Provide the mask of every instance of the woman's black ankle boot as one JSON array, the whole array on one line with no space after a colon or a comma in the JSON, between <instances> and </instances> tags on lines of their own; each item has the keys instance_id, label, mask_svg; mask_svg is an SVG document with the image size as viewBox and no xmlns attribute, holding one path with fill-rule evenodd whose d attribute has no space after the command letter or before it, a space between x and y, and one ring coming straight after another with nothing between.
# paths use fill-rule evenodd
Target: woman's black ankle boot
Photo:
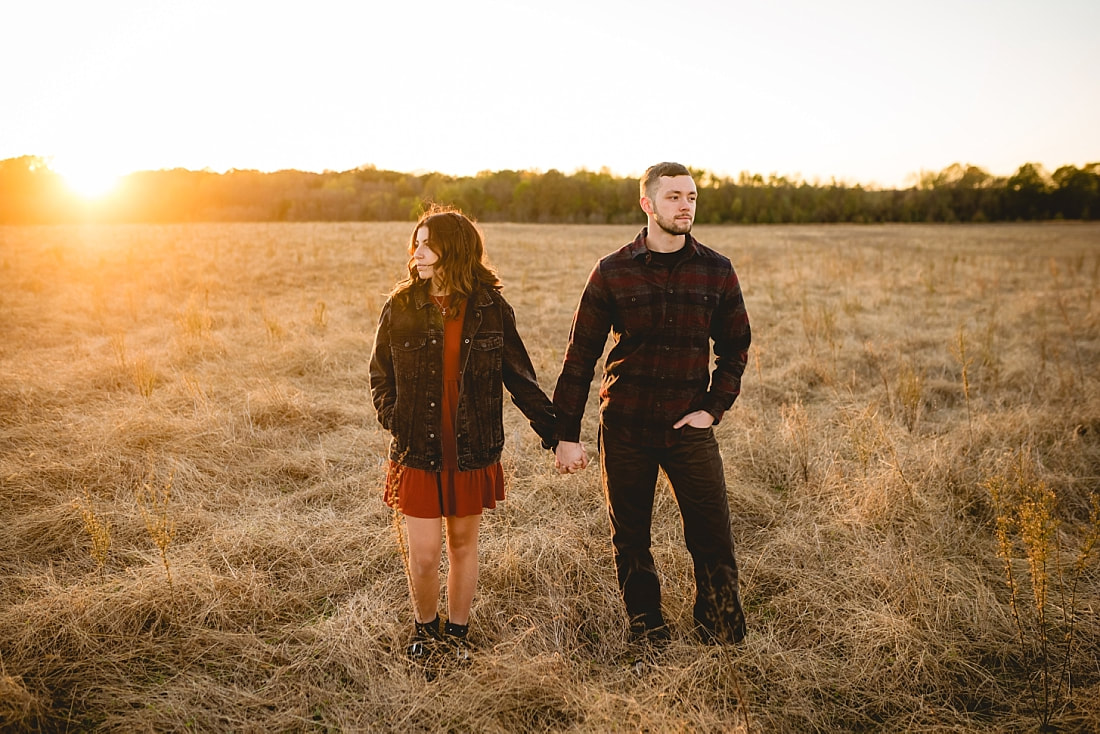
<instances>
[{"instance_id":1,"label":"woman's black ankle boot","mask_svg":"<svg viewBox=\"0 0 1100 734\"><path fill-rule=\"evenodd\" d=\"M412 640L407 649L407 656L413 659L422 660L432 655L433 642L441 640L439 615L436 615L434 619L426 623L414 622L414 632Z\"/></svg>"},{"instance_id":2,"label":"woman's black ankle boot","mask_svg":"<svg viewBox=\"0 0 1100 734\"><path fill-rule=\"evenodd\" d=\"M469 625L460 625L447 621L444 627L443 636L444 641L451 647L455 659L461 662L467 662L470 658L470 650L467 637L468 633Z\"/></svg>"}]
</instances>

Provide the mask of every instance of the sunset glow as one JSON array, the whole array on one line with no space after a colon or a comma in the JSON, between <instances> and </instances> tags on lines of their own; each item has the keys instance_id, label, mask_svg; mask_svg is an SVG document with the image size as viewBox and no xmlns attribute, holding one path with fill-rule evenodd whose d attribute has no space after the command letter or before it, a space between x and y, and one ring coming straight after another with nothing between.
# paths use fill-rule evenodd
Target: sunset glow
<instances>
[{"instance_id":1,"label":"sunset glow","mask_svg":"<svg viewBox=\"0 0 1100 734\"><path fill-rule=\"evenodd\" d=\"M84 159L54 159L50 164L50 168L63 177L68 188L84 199L93 200L103 198L114 191L125 172L113 169L109 163L93 158Z\"/></svg>"},{"instance_id":2,"label":"sunset glow","mask_svg":"<svg viewBox=\"0 0 1100 734\"><path fill-rule=\"evenodd\" d=\"M414 4L328 0L305 11L287 2L196 0L188 4L44 0L2 5L0 25L12 31L0 46L0 65L22 71L0 78L0 93L13 107L0 122L0 159L29 155L53 158L75 188L88 196L105 193L118 173L162 169L343 171L369 165L388 170L474 176L478 171L607 169L620 176L636 176L654 160L675 160L722 175L747 173L905 188L921 173L962 162L1005 177L1029 161L1053 169L1100 160L1100 84L1099 3L1089 0L989 5L939 0L914 5L845 0L825 4L803 0L769 4L708 0L672 9L651 0L592 2L565 0L551 6L472 0L467 4L428 0ZM682 44L656 39L682 37Z\"/></svg>"}]
</instances>

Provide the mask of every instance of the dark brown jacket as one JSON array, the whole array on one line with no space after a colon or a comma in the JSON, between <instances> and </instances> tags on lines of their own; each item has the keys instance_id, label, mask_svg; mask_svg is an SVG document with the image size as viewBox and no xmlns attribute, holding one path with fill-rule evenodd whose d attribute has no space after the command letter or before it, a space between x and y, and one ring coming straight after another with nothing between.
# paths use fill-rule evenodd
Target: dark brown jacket
<instances>
[{"instance_id":1,"label":"dark brown jacket","mask_svg":"<svg viewBox=\"0 0 1100 734\"><path fill-rule=\"evenodd\" d=\"M539 385L528 353L518 333L513 310L497 289L483 288L473 294L464 311L460 362L461 378L455 430L459 470L466 471L486 467L500 460L504 439L502 412L504 387L508 389L512 399L542 439L544 448L556 446L554 407ZM440 471L443 455L440 426L442 406L443 321L440 313L430 301L426 285L419 285L389 298L381 312L370 365L370 385L380 424L393 435L389 457L406 466L429 471Z\"/></svg>"}]
</instances>

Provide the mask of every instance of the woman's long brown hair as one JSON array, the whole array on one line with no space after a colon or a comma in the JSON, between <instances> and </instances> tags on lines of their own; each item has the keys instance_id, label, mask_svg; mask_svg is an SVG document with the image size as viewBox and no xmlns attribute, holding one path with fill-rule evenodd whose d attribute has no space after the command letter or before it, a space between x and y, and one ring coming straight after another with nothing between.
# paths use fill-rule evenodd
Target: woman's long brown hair
<instances>
[{"instance_id":1,"label":"woman's long brown hair","mask_svg":"<svg viewBox=\"0 0 1100 734\"><path fill-rule=\"evenodd\" d=\"M410 259L408 263L408 277L395 286L393 294L397 295L409 292L419 285L428 286L427 282L421 282L416 269L415 260L411 257L417 247L416 236L422 226L428 229L427 245L440 258L435 265L435 277L442 290L450 294L453 301L465 301L479 287L499 289L502 285L497 273L488 261L482 235L474 222L457 208L433 205L422 214L412 231L408 248Z\"/></svg>"}]
</instances>

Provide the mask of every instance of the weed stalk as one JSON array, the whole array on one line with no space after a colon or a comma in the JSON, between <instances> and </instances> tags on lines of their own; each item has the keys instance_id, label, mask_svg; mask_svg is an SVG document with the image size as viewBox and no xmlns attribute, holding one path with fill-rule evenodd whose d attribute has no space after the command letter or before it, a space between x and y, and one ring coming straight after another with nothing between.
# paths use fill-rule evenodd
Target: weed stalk
<instances>
[{"instance_id":1,"label":"weed stalk","mask_svg":"<svg viewBox=\"0 0 1100 734\"><path fill-rule=\"evenodd\" d=\"M1089 529L1066 579L1066 570L1056 514L1057 498L1053 490L1039 477L1025 447L1015 455L1010 474L997 474L986 478L984 485L990 493L996 513L997 552L1004 570L1011 608L1025 662L1030 669L1027 678L1029 696L1039 718L1041 730L1051 731L1053 720L1064 708L1072 688L1071 668L1076 644L1076 592L1078 583L1100 538L1100 502L1094 496ZM1059 626L1048 613L1052 591L1057 593L1062 611ZM1021 554L1027 566L1026 574L1017 574L1016 563ZM1030 586L1030 605L1023 601L1028 597L1026 586Z\"/></svg>"},{"instance_id":2,"label":"weed stalk","mask_svg":"<svg viewBox=\"0 0 1100 734\"><path fill-rule=\"evenodd\" d=\"M173 579L169 562L168 553L175 535L176 525L170 516L169 505L174 478L174 474L169 476L163 487L155 486L155 476L146 481L134 494L143 518L147 532L158 549L161 561L165 570L170 589L174 591Z\"/></svg>"},{"instance_id":3,"label":"weed stalk","mask_svg":"<svg viewBox=\"0 0 1100 734\"><path fill-rule=\"evenodd\" d=\"M111 530L111 523L95 512L91 496L85 485L82 489L82 499L77 499L73 501L74 506L80 511L84 526L92 544L90 551L91 556L97 565L97 569L101 571L104 569L112 543Z\"/></svg>"},{"instance_id":4,"label":"weed stalk","mask_svg":"<svg viewBox=\"0 0 1100 734\"><path fill-rule=\"evenodd\" d=\"M956 340L952 348L952 354L960 364L962 383L967 412L968 430L969 443L973 444L973 435L969 369L974 360L966 351L966 344L965 331L961 325L956 333Z\"/></svg>"}]
</instances>

